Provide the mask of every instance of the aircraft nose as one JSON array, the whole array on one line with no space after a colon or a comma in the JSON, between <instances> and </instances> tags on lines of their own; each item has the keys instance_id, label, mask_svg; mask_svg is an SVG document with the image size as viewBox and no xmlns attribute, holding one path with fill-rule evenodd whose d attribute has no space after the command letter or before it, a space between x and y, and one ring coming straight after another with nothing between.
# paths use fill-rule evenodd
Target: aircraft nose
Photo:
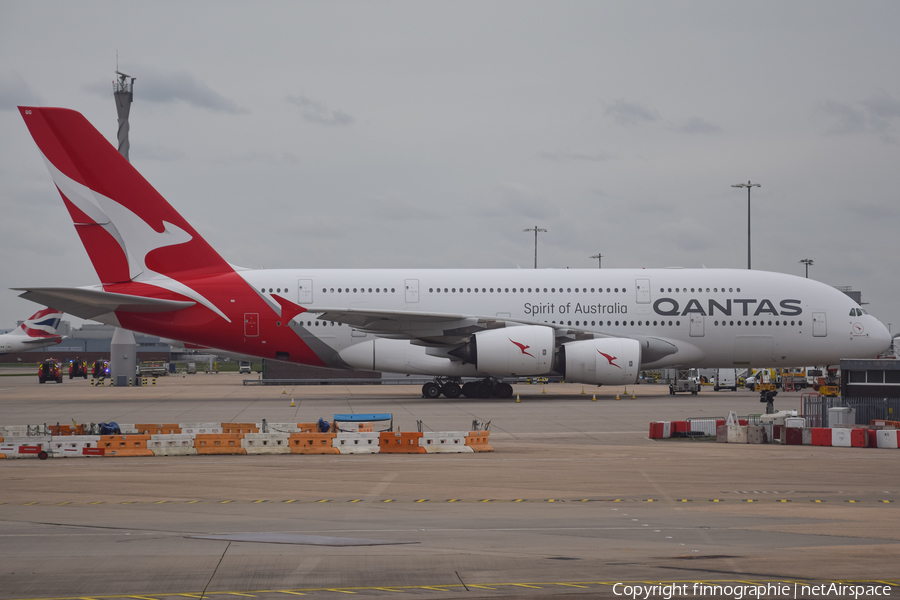
<instances>
[{"instance_id":1,"label":"aircraft nose","mask_svg":"<svg viewBox=\"0 0 900 600\"><path fill-rule=\"evenodd\" d=\"M872 336L873 342L876 347L874 350L877 354L881 354L889 349L893 340L890 332L880 321L876 320L875 330Z\"/></svg>"}]
</instances>

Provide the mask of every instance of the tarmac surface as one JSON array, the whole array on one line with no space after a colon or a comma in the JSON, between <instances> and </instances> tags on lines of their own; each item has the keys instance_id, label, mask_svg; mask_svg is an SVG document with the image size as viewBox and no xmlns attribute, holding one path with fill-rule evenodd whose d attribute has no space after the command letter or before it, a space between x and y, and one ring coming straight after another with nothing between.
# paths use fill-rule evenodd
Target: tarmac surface
<instances>
[{"instance_id":1,"label":"tarmac surface","mask_svg":"<svg viewBox=\"0 0 900 600\"><path fill-rule=\"evenodd\" d=\"M771 585L764 597L794 597L794 586L824 582L898 589L900 578L900 451L828 447L720 444L686 440L651 441L647 438L648 422L762 412L757 394L743 391L670 396L665 386L643 385L626 390L565 384L515 386L521 400L421 399L420 386L307 386L293 388L244 386L238 373L159 378L156 386L137 388L94 387L82 379L38 386L37 377L0 377L0 424L231 422L309 422L338 413L393 412L395 429L414 430L419 419L427 430L468 430L474 419L491 422L492 453L455 455L229 456L0 460L0 598L263 598L311 597L512 598L623 597L624 585L687 584L680 597L739 597L730 586ZM780 393L777 409L799 408L800 393ZM703 594L693 584L724 586ZM821 595L798 586L797 598Z\"/></svg>"}]
</instances>

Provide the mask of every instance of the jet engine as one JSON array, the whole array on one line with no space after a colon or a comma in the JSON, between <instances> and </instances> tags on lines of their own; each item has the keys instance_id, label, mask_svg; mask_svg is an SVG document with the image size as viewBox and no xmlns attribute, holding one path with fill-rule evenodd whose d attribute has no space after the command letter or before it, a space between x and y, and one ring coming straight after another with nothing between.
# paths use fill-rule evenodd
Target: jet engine
<instances>
[{"instance_id":1,"label":"jet engine","mask_svg":"<svg viewBox=\"0 0 900 600\"><path fill-rule=\"evenodd\" d=\"M552 328L541 326L515 326L484 331L475 333L467 343L448 353L470 364L474 364L479 372L501 375L536 375L545 374L551 371L555 345L555 335Z\"/></svg>"},{"instance_id":2,"label":"jet engine","mask_svg":"<svg viewBox=\"0 0 900 600\"><path fill-rule=\"evenodd\" d=\"M641 349L638 341L624 338L602 338L598 339L570 342L562 345L559 352L556 370L563 374L567 382L608 385L634 384L638 377L641 359Z\"/></svg>"}]
</instances>

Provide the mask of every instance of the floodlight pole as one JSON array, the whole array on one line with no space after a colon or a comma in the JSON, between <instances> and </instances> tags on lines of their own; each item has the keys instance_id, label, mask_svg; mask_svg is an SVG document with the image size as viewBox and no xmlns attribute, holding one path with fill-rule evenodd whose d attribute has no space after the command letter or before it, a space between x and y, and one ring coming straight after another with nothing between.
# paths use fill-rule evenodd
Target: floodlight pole
<instances>
[{"instance_id":1,"label":"floodlight pole","mask_svg":"<svg viewBox=\"0 0 900 600\"><path fill-rule=\"evenodd\" d=\"M748 192L748 269L751 269L751 221L750 198L751 187L761 187L759 183L754 184L749 181L745 185L744 183L732 185L732 187L738 188L742 188L746 187Z\"/></svg>"},{"instance_id":2,"label":"floodlight pole","mask_svg":"<svg viewBox=\"0 0 900 600\"><path fill-rule=\"evenodd\" d=\"M535 235L535 243L534 264L534 268L537 269L537 258L538 236L538 232L547 232L547 229L538 228L536 225L534 228L525 229L522 231L529 232L533 231Z\"/></svg>"},{"instance_id":3,"label":"floodlight pole","mask_svg":"<svg viewBox=\"0 0 900 600\"><path fill-rule=\"evenodd\" d=\"M799 261L800 263L805 264L806 278L808 278L808 270L810 265L811 267L814 263L813 259L803 259Z\"/></svg>"}]
</instances>

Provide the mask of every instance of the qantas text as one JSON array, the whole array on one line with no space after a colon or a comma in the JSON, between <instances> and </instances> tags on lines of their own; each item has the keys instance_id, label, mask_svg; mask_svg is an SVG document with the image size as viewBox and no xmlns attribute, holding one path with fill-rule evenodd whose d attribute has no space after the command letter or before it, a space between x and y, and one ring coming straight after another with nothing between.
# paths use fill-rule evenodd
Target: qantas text
<instances>
[{"instance_id":1,"label":"qantas text","mask_svg":"<svg viewBox=\"0 0 900 600\"><path fill-rule=\"evenodd\" d=\"M654 312L663 316L684 316L690 314L697 314L705 316L713 316L718 314L724 316L758 316L762 315L785 316L797 316L801 314L800 300L794 299L787 299L779 301L780 313L770 299L726 299L724 305L713 299L708 300L706 310L698 299L690 299L682 310L676 299L666 298L660 298L653 303Z\"/></svg>"}]
</instances>

